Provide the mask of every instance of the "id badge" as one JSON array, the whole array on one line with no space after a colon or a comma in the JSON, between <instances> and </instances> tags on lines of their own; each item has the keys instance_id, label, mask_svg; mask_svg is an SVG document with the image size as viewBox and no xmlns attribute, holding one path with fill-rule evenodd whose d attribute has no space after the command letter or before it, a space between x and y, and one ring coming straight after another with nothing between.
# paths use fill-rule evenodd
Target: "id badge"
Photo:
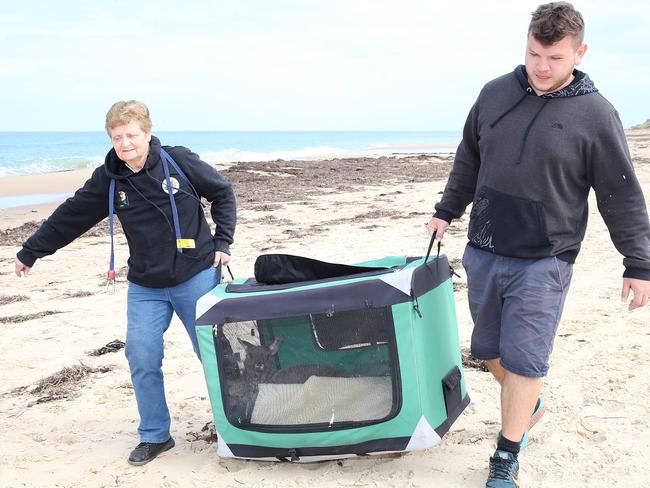
<instances>
[{"instance_id":1,"label":"id badge","mask_svg":"<svg viewBox=\"0 0 650 488\"><path fill-rule=\"evenodd\" d=\"M194 249L195 247L195 240L193 239L184 239L180 238L182 239L177 239L177 248L182 249Z\"/></svg>"}]
</instances>

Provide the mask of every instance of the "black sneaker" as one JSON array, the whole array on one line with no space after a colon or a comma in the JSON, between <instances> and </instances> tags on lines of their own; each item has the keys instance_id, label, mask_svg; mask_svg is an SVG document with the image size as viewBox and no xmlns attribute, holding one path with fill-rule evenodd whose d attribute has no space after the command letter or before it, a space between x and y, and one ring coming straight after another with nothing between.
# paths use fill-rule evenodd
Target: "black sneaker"
<instances>
[{"instance_id":1,"label":"black sneaker","mask_svg":"<svg viewBox=\"0 0 650 488\"><path fill-rule=\"evenodd\" d=\"M138 466L143 465L151 461L160 454L174 447L175 443L171 436L166 442L160 443L153 443L141 442L131 453L128 459L129 464Z\"/></svg>"},{"instance_id":2,"label":"black sneaker","mask_svg":"<svg viewBox=\"0 0 650 488\"><path fill-rule=\"evenodd\" d=\"M504 451L497 450L489 461L489 476L486 484L486 488L515 488L519 487L519 481L518 477L519 469L519 463L512 453Z\"/></svg>"}]
</instances>

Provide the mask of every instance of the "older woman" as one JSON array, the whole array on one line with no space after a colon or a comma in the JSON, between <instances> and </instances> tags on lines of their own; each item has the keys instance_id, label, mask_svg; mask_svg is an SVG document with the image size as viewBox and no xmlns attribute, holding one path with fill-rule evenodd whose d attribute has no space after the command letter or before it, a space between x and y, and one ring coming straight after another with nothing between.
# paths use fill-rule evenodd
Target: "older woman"
<instances>
[{"instance_id":1,"label":"older woman","mask_svg":"<svg viewBox=\"0 0 650 488\"><path fill-rule=\"evenodd\" d=\"M113 146L106 156L104 165L97 168L82 188L60 206L26 242L17 254L15 270L18 277L27 274L38 258L53 254L109 215L111 227L114 213L119 219L129 244L126 352L140 417L139 432L141 443L129 454L128 463L141 466L175 445L170 432L170 417L165 398L162 372L163 336L175 311L183 323L198 356L199 352L194 326L196 300L219 283L221 265L230 261L229 246L233 241L236 219L236 201L231 185L214 169L185 147L164 147L152 133L152 124L148 108L143 103L132 100L116 102L106 114L106 128ZM213 236L204 215L201 196L211 203L211 215L217 227ZM109 281L114 279L112 252Z\"/></svg>"}]
</instances>

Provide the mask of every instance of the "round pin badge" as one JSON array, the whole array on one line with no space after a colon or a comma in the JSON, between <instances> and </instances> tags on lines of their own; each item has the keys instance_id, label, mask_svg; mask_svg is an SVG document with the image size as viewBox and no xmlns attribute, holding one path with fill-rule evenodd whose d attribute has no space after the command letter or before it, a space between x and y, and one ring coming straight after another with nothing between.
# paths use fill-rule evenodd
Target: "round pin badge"
<instances>
[{"instance_id":1,"label":"round pin badge","mask_svg":"<svg viewBox=\"0 0 650 488\"><path fill-rule=\"evenodd\" d=\"M180 186L179 181L174 177L170 177L170 178L172 189L173 194L177 193ZM162 181L162 188L165 193L168 193L167 183L166 179Z\"/></svg>"}]
</instances>

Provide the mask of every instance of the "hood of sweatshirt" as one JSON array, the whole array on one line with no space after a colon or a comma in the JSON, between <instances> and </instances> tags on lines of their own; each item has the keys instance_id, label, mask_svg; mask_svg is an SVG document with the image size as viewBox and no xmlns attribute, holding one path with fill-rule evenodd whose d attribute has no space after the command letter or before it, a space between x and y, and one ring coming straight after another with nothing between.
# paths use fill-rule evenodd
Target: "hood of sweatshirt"
<instances>
[{"instance_id":1,"label":"hood of sweatshirt","mask_svg":"<svg viewBox=\"0 0 650 488\"><path fill-rule=\"evenodd\" d=\"M598 91L593 82L586 73L585 73L574 68L573 73L574 78L569 85L557 91L545 94L539 97L547 99L556 98L564 98L584 95ZM528 80L527 73L524 65L520 65L515 70L515 75L525 93L532 96L537 96Z\"/></svg>"},{"instance_id":2,"label":"hood of sweatshirt","mask_svg":"<svg viewBox=\"0 0 650 488\"><path fill-rule=\"evenodd\" d=\"M514 69L514 74L522 89L521 96L513 105L509 107L490 124L490 127L494 127L505 117L516 109L528 96L537 97L544 100L540 107L534 115L525 130L520 151L516 164L520 164L524 153L528 137L538 117L551 100L585 95L598 91L593 82L586 73L575 69L573 71L574 78L569 85L557 91L538 96L529 82L526 70L523 64Z\"/></svg>"},{"instance_id":3,"label":"hood of sweatshirt","mask_svg":"<svg viewBox=\"0 0 650 488\"><path fill-rule=\"evenodd\" d=\"M125 162L118 157L114 148L106 154L104 165L105 171L109 178L116 179L125 179L137 174L130 171L126 166ZM160 155L161 145L160 140L156 137L152 135L149 147L149 153L145 162L144 169L147 172L158 164L160 163Z\"/></svg>"}]
</instances>

